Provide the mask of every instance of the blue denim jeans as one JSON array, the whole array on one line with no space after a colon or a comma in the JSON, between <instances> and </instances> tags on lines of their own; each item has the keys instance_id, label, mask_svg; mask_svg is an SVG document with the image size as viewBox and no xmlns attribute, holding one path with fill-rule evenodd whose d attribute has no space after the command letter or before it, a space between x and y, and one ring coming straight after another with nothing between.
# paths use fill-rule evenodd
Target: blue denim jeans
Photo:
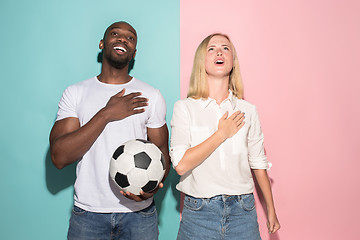
<instances>
[{"instance_id":1,"label":"blue denim jeans","mask_svg":"<svg viewBox=\"0 0 360 240\"><path fill-rule=\"evenodd\" d=\"M255 207L255 202L253 194L246 194L233 196L225 195L220 195L210 198L196 198L186 195L184 199L184 205L177 240L208 240L212 239L217 240L226 240L230 239L239 240L261 240Z\"/></svg>"},{"instance_id":2,"label":"blue denim jeans","mask_svg":"<svg viewBox=\"0 0 360 240\"><path fill-rule=\"evenodd\" d=\"M154 202L149 207L137 212L121 213L99 213L89 212L75 206L74 207L71 215L68 233L68 239L73 240L111 240L115 239L128 240L157 240L159 233L157 219L158 221L156 208Z\"/></svg>"}]
</instances>

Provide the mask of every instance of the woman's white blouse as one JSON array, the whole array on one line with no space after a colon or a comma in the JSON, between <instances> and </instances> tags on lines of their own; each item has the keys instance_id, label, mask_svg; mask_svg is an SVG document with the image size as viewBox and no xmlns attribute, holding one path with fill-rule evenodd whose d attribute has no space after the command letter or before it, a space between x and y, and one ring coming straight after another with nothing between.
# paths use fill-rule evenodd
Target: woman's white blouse
<instances>
[{"instance_id":1,"label":"woman's white blouse","mask_svg":"<svg viewBox=\"0 0 360 240\"><path fill-rule=\"evenodd\" d=\"M230 91L228 98L219 105L212 98L204 99L198 99L186 98L175 103L171 124L172 131L171 135L170 154L174 169L178 164L188 149L197 145L205 140L213 134L217 129L219 120L227 111L230 117L233 112L240 110L245 113L245 124L235 135L224 142L203 162L197 167L181 176L180 182L177 186L178 190L195 197L209 198L220 194L237 195L254 192L254 184L250 168L255 169L269 169L271 164L268 162L264 153L263 136L257 111L255 106L241 99L236 98Z\"/></svg>"}]
</instances>

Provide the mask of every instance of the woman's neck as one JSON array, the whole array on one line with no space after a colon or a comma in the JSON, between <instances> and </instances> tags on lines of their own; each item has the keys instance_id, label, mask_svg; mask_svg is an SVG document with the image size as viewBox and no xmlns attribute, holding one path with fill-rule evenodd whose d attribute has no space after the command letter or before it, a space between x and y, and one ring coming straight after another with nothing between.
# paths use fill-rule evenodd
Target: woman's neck
<instances>
[{"instance_id":1,"label":"woman's neck","mask_svg":"<svg viewBox=\"0 0 360 240\"><path fill-rule=\"evenodd\" d=\"M220 78L212 78L208 76L208 80L209 93L209 97L217 101L215 102L218 104L219 104L227 98L229 93L228 88L229 90L229 76L219 79Z\"/></svg>"}]
</instances>

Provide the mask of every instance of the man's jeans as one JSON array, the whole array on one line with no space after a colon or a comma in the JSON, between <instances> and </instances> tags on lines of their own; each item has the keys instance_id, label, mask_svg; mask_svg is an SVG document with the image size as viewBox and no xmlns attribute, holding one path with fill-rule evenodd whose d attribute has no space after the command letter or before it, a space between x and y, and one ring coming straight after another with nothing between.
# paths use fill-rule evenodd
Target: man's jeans
<instances>
[{"instance_id":1,"label":"man's jeans","mask_svg":"<svg viewBox=\"0 0 360 240\"><path fill-rule=\"evenodd\" d=\"M220 195L210 198L196 198L186 195L184 199L184 203L178 236L177 240L208 240L212 239L217 240L226 240L230 239L239 240L260 240L259 227L255 207L255 203L253 194L245 194L232 196L226 195Z\"/></svg>"},{"instance_id":2,"label":"man's jeans","mask_svg":"<svg viewBox=\"0 0 360 240\"><path fill-rule=\"evenodd\" d=\"M154 202L149 207L138 212L120 213L99 213L89 212L75 206L74 207L71 215L68 233L68 239L73 240L108 240L112 239L131 240L157 240L159 234L157 222L157 212Z\"/></svg>"}]
</instances>

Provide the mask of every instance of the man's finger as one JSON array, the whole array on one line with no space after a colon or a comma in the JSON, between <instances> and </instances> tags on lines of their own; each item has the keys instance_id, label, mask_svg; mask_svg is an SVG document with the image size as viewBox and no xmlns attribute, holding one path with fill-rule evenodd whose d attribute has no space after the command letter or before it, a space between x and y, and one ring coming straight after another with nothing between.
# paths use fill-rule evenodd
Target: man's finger
<instances>
[{"instance_id":1,"label":"man's finger","mask_svg":"<svg viewBox=\"0 0 360 240\"><path fill-rule=\"evenodd\" d=\"M125 91L124 87L121 91L116 94L115 95L115 96L120 97L124 95Z\"/></svg>"},{"instance_id":2,"label":"man's finger","mask_svg":"<svg viewBox=\"0 0 360 240\"><path fill-rule=\"evenodd\" d=\"M135 98L142 95L142 93L140 92L134 92L129 94L128 94L123 97L125 97L129 99Z\"/></svg>"}]
</instances>

